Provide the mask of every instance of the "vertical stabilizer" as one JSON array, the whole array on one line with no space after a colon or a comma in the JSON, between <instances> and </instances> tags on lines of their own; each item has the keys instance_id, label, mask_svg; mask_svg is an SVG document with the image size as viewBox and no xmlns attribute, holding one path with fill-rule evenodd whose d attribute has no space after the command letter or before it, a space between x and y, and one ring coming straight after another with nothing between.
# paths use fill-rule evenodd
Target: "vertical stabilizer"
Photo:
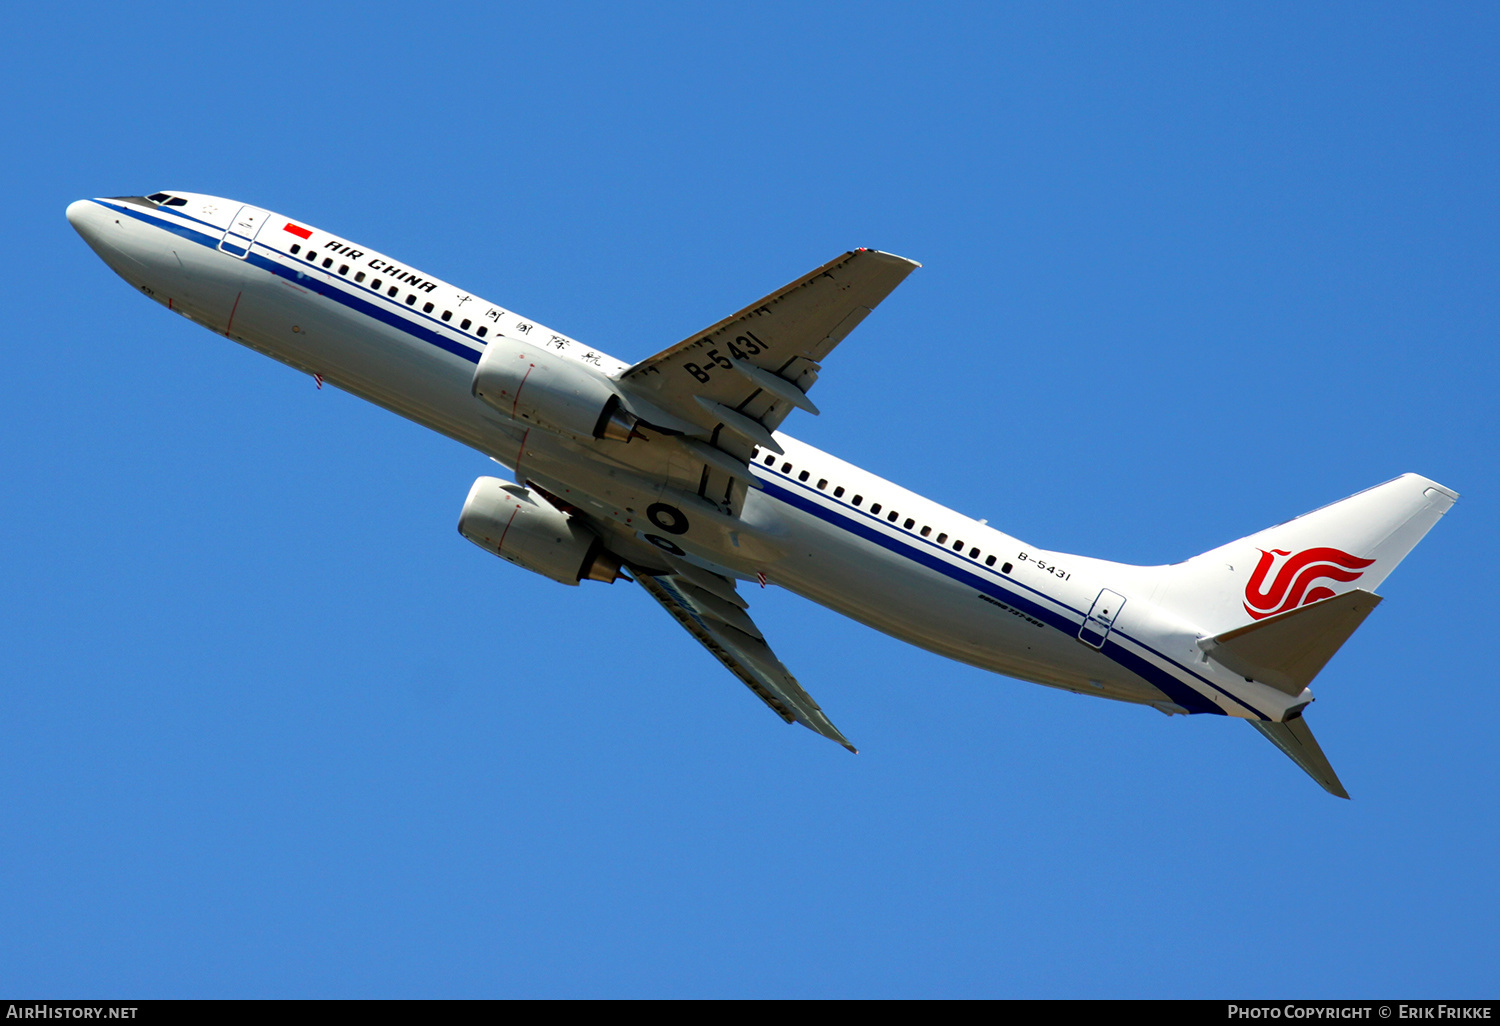
<instances>
[{"instance_id":1,"label":"vertical stabilizer","mask_svg":"<svg viewBox=\"0 0 1500 1026\"><path fill-rule=\"evenodd\" d=\"M1164 569L1152 600L1182 615L1209 635L1218 635L1358 588L1372 593L1455 502L1457 493L1417 474L1408 474Z\"/></svg>"},{"instance_id":2,"label":"vertical stabilizer","mask_svg":"<svg viewBox=\"0 0 1500 1026\"><path fill-rule=\"evenodd\" d=\"M1251 720L1247 722L1265 736L1326 790L1337 797L1348 799L1348 795L1311 732L1304 718L1300 716L1282 723Z\"/></svg>"}]
</instances>

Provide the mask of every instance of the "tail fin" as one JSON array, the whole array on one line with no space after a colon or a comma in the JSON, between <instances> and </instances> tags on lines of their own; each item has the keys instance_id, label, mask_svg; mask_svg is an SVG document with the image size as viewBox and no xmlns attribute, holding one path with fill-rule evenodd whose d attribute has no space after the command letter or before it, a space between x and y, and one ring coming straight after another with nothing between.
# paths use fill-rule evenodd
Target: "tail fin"
<instances>
[{"instance_id":1,"label":"tail fin","mask_svg":"<svg viewBox=\"0 0 1500 1026\"><path fill-rule=\"evenodd\" d=\"M1380 601L1374 591L1456 501L1458 494L1422 476L1410 473L1163 570L1152 600L1178 613L1205 633L1199 643L1207 656L1238 675L1269 685L1296 700L1312 679ZM1299 704L1284 722L1248 721L1331 794L1349 797L1302 716Z\"/></svg>"},{"instance_id":2,"label":"tail fin","mask_svg":"<svg viewBox=\"0 0 1500 1026\"><path fill-rule=\"evenodd\" d=\"M1374 591L1458 498L1457 493L1417 474L1408 474L1165 569L1153 597L1156 603L1179 613L1209 635L1217 635L1353 590Z\"/></svg>"}]
</instances>

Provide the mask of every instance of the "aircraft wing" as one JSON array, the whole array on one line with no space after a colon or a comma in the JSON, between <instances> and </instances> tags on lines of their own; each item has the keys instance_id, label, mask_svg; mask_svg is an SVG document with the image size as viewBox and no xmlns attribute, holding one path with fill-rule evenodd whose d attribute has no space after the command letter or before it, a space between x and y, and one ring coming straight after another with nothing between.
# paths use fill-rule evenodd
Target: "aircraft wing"
<instances>
[{"instance_id":1,"label":"aircraft wing","mask_svg":"<svg viewBox=\"0 0 1500 1026\"><path fill-rule=\"evenodd\" d=\"M651 575L637 569L637 581L691 634L786 722L799 722L810 729L841 744L851 752L858 752L776 657L745 610L746 605L734 589L734 582L685 562L674 563L675 573Z\"/></svg>"},{"instance_id":2,"label":"aircraft wing","mask_svg":"<svg viewBox=\"0 0 1500 1026\"><path fill-rule=\"evenodd\" d=\"M818 412L805 395L817 378L820 364L836 345L919 264L884 252L862 249L846 253L701 332L627 369L619 379L626 388L679 418L700 425L718 447L728 449L743 462L795 408ZM766 448L781 451L773 441Z\"/></svg>"}]
</instances>

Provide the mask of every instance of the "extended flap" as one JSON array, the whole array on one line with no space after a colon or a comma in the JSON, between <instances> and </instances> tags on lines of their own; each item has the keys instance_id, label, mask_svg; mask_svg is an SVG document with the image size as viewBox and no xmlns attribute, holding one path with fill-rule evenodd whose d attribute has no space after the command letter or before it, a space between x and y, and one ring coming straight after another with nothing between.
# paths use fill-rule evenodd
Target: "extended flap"
<instances>
[{"instance_id":1,"label":"extended flap","mask_svg":"<svg viewBox=\"0 0 1500 1026\"><path fill-rule=\"evenodd\" d=\"M1358 589L1231 630L1201 643L1209 656L1234 672L1295 696L1302 692L1381 600L1380 596Z\"/></svg>"}]
</instances>

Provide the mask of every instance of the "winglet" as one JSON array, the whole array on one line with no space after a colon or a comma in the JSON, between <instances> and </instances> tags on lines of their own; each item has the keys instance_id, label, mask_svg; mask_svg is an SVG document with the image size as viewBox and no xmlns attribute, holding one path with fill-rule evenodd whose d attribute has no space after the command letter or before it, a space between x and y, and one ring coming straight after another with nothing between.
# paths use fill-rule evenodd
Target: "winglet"
<instances>
[{"instance_id":1,"label":"winglet","mask_svg":"<svg viewBox=\"0 0 1500 1026\"><path fill-rule=\"evenodd\" d=\"M1337 797L1348 799L1349 795L1342 785L1302 716L1298 716L1283 723L1252 720L1248 722L1293 760L1301 768L1327 791Z\"/></svg>"}]
</instances>

